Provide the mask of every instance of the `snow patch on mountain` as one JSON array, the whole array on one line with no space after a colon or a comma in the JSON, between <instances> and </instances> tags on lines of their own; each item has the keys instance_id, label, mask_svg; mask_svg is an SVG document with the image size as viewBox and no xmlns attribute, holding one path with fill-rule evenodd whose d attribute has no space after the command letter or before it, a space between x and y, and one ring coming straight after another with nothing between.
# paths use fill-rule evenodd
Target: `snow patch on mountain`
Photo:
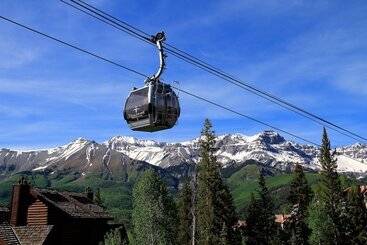
<instances>
[{"instance_id":1,"label":"snow patch on mountain","mask_svg":"<svg viewBox=\"0 0 367 245\"><path fill-rule=\"evenodd\" d=\"M199 145L200 137L189 141L174 143L159 142L151 140L142 140L131 137L117 136L101 144L86 139L80 138L62 146L45 150L29 151L13 151L6 149L0 149L0 172L12 171L41 170L59 168L63 165L68 169L75 169L83 172L93 169L97 170L101 164L107 168L120 162L131 165L131 161L140 161L164 168L185 164L197 164L200 158ZM216 150L215 154L223 167L238 166L249 160L254 160L264 165L283 170L287 170L297 162L306 168L317 170L321 168L318 159L319 149L315 146L288 141L276 132L270 131L265 131L249 137L242 134L228 134L217 136ZM367 144L354 144L354 145L337 148L338 168L340 172L352 172L367 176Z\"/></svg>"},{"instance_id":2,"label":"snow patch on mountain","mask_svg":"<svg viewBox=\"0 0 367 245\"><path fill-rule=\"evenodd\" d=\"M319 149L313 145L301 144L285 140L281 135L273 131L265 131L252 136L248 136L241 134L227 134L218 136L216 146L219 150L215 153L224 168L236 164L241 164L249 160L255 160L265 165L285 170L291 165L298 163L309 169L317 170L321 167L318 160ZM134 159L144 161L164 168L185 163L197 163L199 160L199 152L198 145L200 138L189 141L174 143L170 143L151 141L147 141L129 138L127 142L124 137L115 137L104 143L108 146L115 150L123 153ZM339 172L348 172L367 173L367 165L361 161L367 158L367 145L357 144L337 149L338 155ZM357 160L351 160L354 156Z\"/></svg>"},{"instance_id":3,"label":"snow patch on mountain","mask_svg":"<svg viewBox=\"0 0 367 245\"><path fill-rule=\"evenodd\" d=\"M363 173L367 173L367 164L363 163L362 162L346 156L344 155L339 155L337 158L338 170L342 172L350 172Z\"/></svg>"}]
</instances>

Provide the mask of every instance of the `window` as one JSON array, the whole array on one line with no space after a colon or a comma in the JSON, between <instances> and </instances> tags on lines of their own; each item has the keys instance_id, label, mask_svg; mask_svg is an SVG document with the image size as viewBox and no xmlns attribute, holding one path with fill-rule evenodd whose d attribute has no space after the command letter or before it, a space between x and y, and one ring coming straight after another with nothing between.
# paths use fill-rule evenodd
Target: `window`
<instances>
[{"instance_id":1,"label":"window","mask_svg":"<svg viewBox=\"0 0 367 245\"><path fill-rule=\"evenodd\" d=\"M149 88L147 87L140 89L132 92L128 99L126 103L126 110L131 110L141 106L147 105L148 103L148 94Z\"/></svg>"}]
</instances>

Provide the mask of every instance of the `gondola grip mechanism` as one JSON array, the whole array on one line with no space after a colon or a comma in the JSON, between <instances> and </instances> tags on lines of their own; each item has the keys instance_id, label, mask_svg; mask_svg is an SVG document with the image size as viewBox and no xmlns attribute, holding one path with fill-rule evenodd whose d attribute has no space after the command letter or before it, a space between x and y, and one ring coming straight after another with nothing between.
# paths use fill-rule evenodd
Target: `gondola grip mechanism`
<instances>
[{"instance_id":1,"label":"gondola grip mechanism","mask_svg":"<svg viewBox=\"0 0 367 245\"><path fill-rule=\"evenodd\" d=\"M162 30L162 32L158 32L155 36L152 36L151 41L156 44L157 47L159 52L159 56L160 64L158 70L147 82L154 82L159 81L159 77L161 76L166 65L165 62L165 58L167 57L164 53L162 42L166 40L165 34Z\"/></svg>"}]
</instances>

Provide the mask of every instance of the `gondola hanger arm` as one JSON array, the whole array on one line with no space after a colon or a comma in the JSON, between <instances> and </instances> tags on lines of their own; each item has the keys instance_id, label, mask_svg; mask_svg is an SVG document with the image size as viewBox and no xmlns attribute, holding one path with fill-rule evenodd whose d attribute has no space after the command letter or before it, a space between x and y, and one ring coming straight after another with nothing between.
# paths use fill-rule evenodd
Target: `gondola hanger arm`
<instances>
[{"instance_id":1,"label":"gondola hanger arm","mask_svg":"<svg viewBox=\"0 0 367 245\"><path fill-rule=\"evenodd\" d=\"M155 36L152 36L151 41L151 42L155 43L158 49L159 54L159 58L160 64L158 70L154 75L150 77L150 81L154 81L152 82L158 81L164 70L166 65L165 60L166 54L165 56L162 43L166 40L165 34L162 30L162 32L158 32Z\"/></svg>"}]
</instances>

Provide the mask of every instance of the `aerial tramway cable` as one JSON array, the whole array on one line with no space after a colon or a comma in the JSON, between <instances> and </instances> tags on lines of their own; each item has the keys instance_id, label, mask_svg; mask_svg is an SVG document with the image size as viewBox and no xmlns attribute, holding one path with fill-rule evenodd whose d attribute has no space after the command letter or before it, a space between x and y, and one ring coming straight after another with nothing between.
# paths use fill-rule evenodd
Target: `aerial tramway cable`
<instances>
[{"instance_id":1,"label":"aerial tramway cable","mask_svg":"<svg viewBox=\"0 0 367 245\"><path fill-rule=\"evenodd\" d=\"M25 25L0 15L0 19L2 19L8 22L23 28L27 30L62 44L86 54L90 55L93 57L106 62L114 65L125 70L141 76L146 78L150 77L136 70L120 64L104 57L84 49L47 34ZM175 89L185 94L200 100L208 103L217 107L235 114L242 117L246 118L250 120L286 134L292 137L313 145L319 147L320 145L312 141L290 132L274 126L269 123L264 122L253 117L249 116L230 108L217 103L198 95L177 87L171 86ZM361 162L349 156L343 154L341 155L357 162L361 163Z\"/></svg>"},{"instance_id":2,"label":"aerial tramway cable","mask_svg":"<svg viewBox=\"0 0 367 245\"><path fill-rule=\"evenodd\" d=\"M120 64L116 62L84 49L76 46L67 42L63 41L60 39L44 33L35 29L15 21L8 18L0 15L0 18L6 21L11 23L42 36L49 39L53 40L59 43L67 46L89 55L124 69L128 71L141 76L149 79L149 76L136 70ZM246 115L229 108L221 105L217 103L185 90L184 89L172 86L175 89L181 92L196 98L210 103L211 104L246 118L250 120L254 121L263 125L269 126L271 125L262 121ZM280 131L290 136L311 144L319 146L317 144L300 136L279 128ZM278 128L271 126L271 128L278 130Z\"/></svg>"},{"instance_id":3,"label":"aerial tramway cable","mask_svg":"<svg viewBox=\"0 0 367 245\"><path fill-rule=\"evenodd\" d=\"M299 115L309 119L319 124L355 140L360 140L367 141L367 138L366 138L327 120L317 115L299 107L287 101L255 87L238 79L198 58L167 43L165 43L165 48L167 52L182 60L191 64L205 71L237 86L282 107ZM149 38L149 34L107 13L81 0L70 0L73 4L68 3L64 0L59 0L99 20L141 40L151 44L148 40Z\"/></svg>"}]
</instances>

